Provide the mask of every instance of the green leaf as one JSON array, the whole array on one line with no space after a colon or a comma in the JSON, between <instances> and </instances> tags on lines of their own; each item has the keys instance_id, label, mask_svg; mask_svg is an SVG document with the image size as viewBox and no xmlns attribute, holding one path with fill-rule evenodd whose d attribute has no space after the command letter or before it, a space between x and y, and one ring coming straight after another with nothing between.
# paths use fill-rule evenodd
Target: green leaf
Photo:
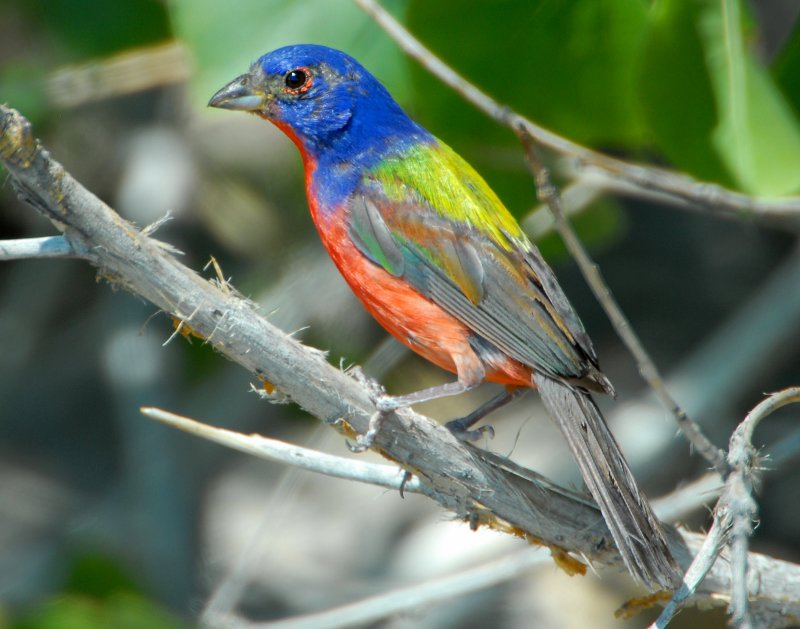
<instances>
[{"instance_id":1,"label":"green leaf","mask_svg":"<svg viewBox=\"0 0 800 629\"><path fill-rule=\"evenodd\" d=\"M800 28L794 28L788 40L781 51L773 69L775 78L779 86L792 106L796 116L800 110Z\"/></svg>"},{"instance_id":2,"label":"green leaf","mask_svg":"<svg viewBox=\"0 0 800 629\"><path fill-rule=\"evenodd\" d=\"M49 26L54 35L54 39L67 45L72 62L106 55L140 45L162 41L172 37L164 4L158 0L126 0L122 2L99 2L95 0L27 0L22 6Z\"/></svg>"},{"instance_id":3,"label":"green leaf","mask_svg":"<svg viewBox=\"0 0 800 629\"><path fill-rule=\"evenodd\" d=\"M718 110L718 125L713 133L713 145L741 189L752 194L764 196L784 195L800 190L800 125L790 105L766 70L759 64L745 47L740 2L736 0L724 0L720 9L720 3L707 1L700 20L700 31L704 40L707 64L710 72Z\"/></svg>"},{"instance_id":4,"label":"green leaf","mask_svg":"<svg viewBox=\"0 0 800 629\"><path fill-rule=\"evenodd\" d=\"M697 27L700 3L683 0L659 0L652 9L637 82L642 118L646 123L651 143L676 167L700 179L729 185L733 182L710 139L717 122L717 109L710 77L706 66L703 42Z\"/></svg>"},{"instance_id":5,"label":"green leaf","mask_svg":"<svg viewBox=\"0 0 800 629\"><path fill-rule=\"evenodd\" d=\"M407 24L411 31L466 77L503 103L509 105L543 125L580 142L621 146L635 142L641 137L641 126L636 113L633 79L646 23L646 4L638 0L608 0L604 2L522 2L515 0L470 3L467 11L462 0L414 0L409 7ZM437 114L450 124L451 119L447 114L452 98L437 104L427 102L428 92L435 80L423 72L415 75L420 108L437 107ZM473 131L471 121L462 127L469 133Z\"/></svg>"},{"instance_id":6,"label":"green leaf","mask_svg":"<svg viewBox=\"0 0 800 629\"><path fill-rule=\"evenodd\" d=\"M355 57L388 86L396 98L402 99L407 93L405 58L398 48L368 16L351 2L331 2L327 0L239 0L233 9L230 4L216 0L176 0L169 5L176 35L185 42L192 53L195 69L192 88L192 100L204 105L212 94L226 83L247 70L252 62L262 55L281 46L299 43L317 43L341 49ZM396 0L384 4L397 13L405 7L405 0Z\"/></svg>"},{"instance_id":7,"label":"green leaf","mask_svg":"<svg viewBox=\"0 0 800 629\"><path fill-rule=\"evenodd\" d=\"M186 629L187 625L181 622L165 610L142 596L131 593L119 593L101 601L85 596L70 594L60 596L42 605L11 625L12 629Z\"/></svg>"}]
</instances>

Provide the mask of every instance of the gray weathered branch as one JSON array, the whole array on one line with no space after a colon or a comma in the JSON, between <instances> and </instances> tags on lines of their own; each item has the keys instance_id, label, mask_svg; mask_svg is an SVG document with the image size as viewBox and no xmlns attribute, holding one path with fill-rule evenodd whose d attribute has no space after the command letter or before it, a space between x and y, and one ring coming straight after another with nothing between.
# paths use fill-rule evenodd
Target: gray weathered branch
<instances>
[{"instance_id":1,"label":"gray weathered branch","mask_svg":"<svg viewBox=\"0 0 800 629\"><path fill-rule=\"evenodd\" d=\"M366 429L369 416L375 410L366 387L326 362L323 354L300 344L260 317L252 303L236 295L226 285L207 281L178 262L169 250L128 223L77 182L34 139L29 123L16 111L0 105L0 158L20 196L53 222L77 254L98 268L100 276L137 294L178 319L224 355L273 385L310 413L352 437ZM390 417L377 439L375 449L419 477L421 491L475 526L487 525L551 547L560 566L579 571L582 567L574 557L583 557L596 564L620 567L622 563L597 508L590 501L502 458L460 443L443 427L407 410ZM772 626L780 626L779 618L800 617L800 566L750 552L748 585L752 612L775 619ZM691 600L708 604L718 603L730 589L730 574L722 562L716 563ZM668 531L672 551L681 565L687 567L702 541L702 536L672 529Z\"/></svg>"}]
</instances>

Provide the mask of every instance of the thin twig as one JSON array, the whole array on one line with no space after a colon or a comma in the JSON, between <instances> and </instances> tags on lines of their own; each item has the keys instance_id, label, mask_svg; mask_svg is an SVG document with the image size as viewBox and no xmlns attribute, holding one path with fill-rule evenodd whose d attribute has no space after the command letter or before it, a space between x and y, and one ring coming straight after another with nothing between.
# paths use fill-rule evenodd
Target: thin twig
<instances>
[{"instance_id":1,"label":"thin twig","mask_svg":"<svg viewBox=\"0 0 800 629\"><path fill-rule=\"evenodd\" d=\"M404 482L405 472L397 466L376 464L331 455L256 434L246 435L233 431L216 427L160 409L151 407L144 407L139 410L147 417L186 432L257 457L282 463L329 476L371 484L389 489L398 490L408 493L421 493L419 481L413 478Z\"/></svg>"},{"instance_id":2,"label":"thin twig","mask_svg":"<svg viewBox=\"0 0 800 629\"><path fill-rule=\"evenodd\" d=\"M688 176L657 168L630 163L604 155L568 140L530 121L497 101L466 80L447 65L374 0L352 0L363 10L395 41L402 50L465 99L495 120L513 129L520 125L541 144L557 152L573 158L586 167L604 172L611 177L624 180L644 190L653 190L673 198L675 202L688 207L700 207L709 212L735 218L747 214L772 223L797 229L800 225L800 198L794 197L783 199L758 199L726 189L716 184L697 181Z\"/></svg>"},{"instance_id":3,"label":"thin twig","mask_svg":"<svg viewBox=\"0 0 800 629\"><path fill-rule=\"evenodd\" d=\"M701 547L695 556L684 576L682 584L654 623L650 625L650 629L663 629L668 625L672 618L696 591L714 565L724 545L725 539L725 530L715 521L705 538Z\"/></svg>"},{"instance_id":4,"label":"thin twig","mask_svg":"<svg viewBox=\"0 0 800 629\"><path fill-rule=\"evenodd\" d=\"M515 128L520 138L536 181L537 190L540 197L549 206L555 221L555 225L567 248L577 263L596 298L603 307L616 331L636 361L642 376L651 387L663 405L675 418L681 430L688 440L716 471L725 476L728 471L724 453L707 438L698 424L694 422L670 395L662 378L602 277L597 266L592 260L564 216L559 196L539 155L532 137L523 124Z\"/></svg>"},{"instance_id":5,"label":"thin twig","mask_svg":"<svg viewBox=\"0 0 800 629\"><path fill-rule=\"evenodd\" d=\"M800 387L791 387L768 396L752 409L731 436L728 454L728 462L732 470L726 484L726 491L720 501L723 512L729 520L731 543L731 599L729 608L732 625L742 629L748 629L752 626L748 606L748 541L758 514L758 505L754 497L754 472L758 462L757 452L752 443L753 432L762 420L780 408L789 404L800 402Z\"/></svg>"},{"instance_id":6,"label":"thin twig","mask_svg":"<svg viewBox=\"0 0 800 629\"><path fill-rule=\"evenodd\" d=\"M4 240L0 241L0 261L5 261L32 258L80 257L69 242L63 235L46 237Z\"/></svg>"},{"instance_id":7,"label":"thin twig","mask_svg":"<svg viewBox=\"0 0 800 629\"><path fill-rule=\"evenodd\" d=\"M419 613L427 607L518 578L549 559L540 549L527 549L521 552L516 552L476 567L443 577L428 580L409 587L394 589L390 592L373 596L351 603L320 612L270 622L253 622L242 619L231 619L228 615L207 620L207 626L217 629L334 629L372 624L401 613Z\"/></svg>"}]
</instances>

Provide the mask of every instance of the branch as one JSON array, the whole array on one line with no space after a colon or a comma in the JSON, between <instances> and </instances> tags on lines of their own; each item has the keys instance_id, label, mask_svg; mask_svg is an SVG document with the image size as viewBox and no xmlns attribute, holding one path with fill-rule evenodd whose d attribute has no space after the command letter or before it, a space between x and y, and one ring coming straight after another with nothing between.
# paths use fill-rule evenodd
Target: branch
<instances>
[{"instance_id":1,"label":"branch","mask_svg":"<svg viewBox=\"0 0 800 629\"><path fill-rule=\"evenodd\" d=\"M688 176L663 169L629 163L586 148L537 125L494 99L466 80L441 60L374 0L352 0L363 10L393 39L404 52L465 99L498 123L514 129L522 125L537 142L573 159L590 171L600 172L614 180L620 180L641 190L659 193L680 206L692 209L702 209L710 213L733 218L746 214L768 223L800 230L800 198L774 199L757 199L708 182L699 182Z\"/></svg>"},{"instance_id":2,"label":"branch","mask_svg":"<svg viewBox=\"0 0 800 629\"><path fill-rule=\"evenodd\" d=\"M323 611L285 619L263 622L253 622L239 618L233 618L228 614L207 617L204 624L209 627L223 629L302 629L343 628L366 625L403 613L419 613L421 609L453 598L482 590L521 577L545 561L546 557L539 549L527 549L522 552L515 552L473 568L460 571L456 574L427 580L409 587L401 588Z\"/></svg>"},{"instance_id":3,"label":"branch","mask_svg":"<svg viewBox=\"0 0 800 629\"><path fill-rule=\"evenodd\" d=\"M771 395L758 404L737 427L730 439L728 459L732 472L726 483L726 490L717 506L715 521L719 520L730 529L732 595L729 609L733 626L749 629L752 625L748 605L748 543L758 511L758 506L754 497L755 473L759 458L752 444L752 435L760 421L783 406L800 402L800 387L792 387Z\"/></svg>"},{"instance_id":4,"label":"branch","mask_svg":"<svg viewBox=\"0 0 800 629\"><path fill-rule=\"evenodd\" d=\"M53 237L32 238L5 240L0 241L0 261L6 261L18 259L35 258L68 257L77 257L77 253L63 236L51 236Z\"/></svg>"},{"instance_id":5,"label":"branch","mask_svg":"<svg viewBox=\"0 0 800 629\"><path fill-rule=\"evenodd\" d=\"M140 411L147 417L199 437L257 457L298 467L305 470L335 477L374 485L407 493L421 493L419 478L406 479L404 472L395 466L369 463L322 453L318 451L290 444L256 434L246 435L233 431L212 426L156 408L144 407Z\"/></svg>"},{"instance_id":6,"label":"branch","mask_svg":"<svg viewBox=\"0 0 800 629\"><path fill-rule=\"evenodd\" d=\"M365 431L374 407L364 386L326 362L321 352L303 346L258 315L253 305L235 294L226 284L208 282L178 262L167 248L130 225L75 180L34 140L29 123L16 111L0 105L0 158L20 196L53 222L77 254L98 268L100 276L137 294L173 316L224 355L275 386L304 409L349 436ZM510 461L461 443L445 428L408 410L392 414L376 441L376 449L419 478L421 492L476 526L485 525L551 547L559 560L578 572L583 568L574 557L583 557L598 565L623 566L598 509L587 500ZM752 553L747 556L755 584L750 592L753 607L765 611L781 609L789 615L800 616L800 602L789 594L800 587L800 567ZM730 573L715 566L693 598L709 605L730 588ZM668 530L671 551L682 566L688 565L699 544L699 535Z\"/></svg>"},{"instance_id":7,"label":"branch","mask_svg":"<svg viewBox=\"0 0 800 629\"><path fill-rule=\"evenodd\" d=\"M758 509L754 496L754 471L758 458L752 444L752 434L759 422L767 416L785 405L800 402L800 387L792 387L769 396L756 406L738 426L731 437L727 459L731 472L726 481L722 495L715 508L714 521L700 551L695 558L685 576L683 585L675 594L652 627L658 629L665 628L676 612L691 596L715 563L726 546L730 547L730 568L731 592L729 606L732 624L741 629L752 628L749 606L752 585L748 580L748 539L751 534ZM762 616L764 623L775 620Z\"/></svg>"}]
</instances>

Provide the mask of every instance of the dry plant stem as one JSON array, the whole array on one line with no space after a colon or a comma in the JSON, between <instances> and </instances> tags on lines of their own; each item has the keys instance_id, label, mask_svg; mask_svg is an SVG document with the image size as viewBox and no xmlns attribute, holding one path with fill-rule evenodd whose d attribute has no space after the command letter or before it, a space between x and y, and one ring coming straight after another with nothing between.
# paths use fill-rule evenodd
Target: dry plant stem
<instances>
[{"instance_id":1,"label":"dry plant stem","mask_svg":"<svg viewBox=\"0 0 800 629\"><path fill-rule=\"evenodd\" d=\"M602 277L597 267L591 259L565 218L561 205L559 196L540 158L532 137L523 124L515 128L524 146L526 155L535 178L539 196L549 207L553 215L556 227L566 246L576 261L596 297L603 307L618 334L636 360L641 374L657 395L663 406L672 413L684 435L703 457L723 476L727 474L728 469L723 451L715 446L705 435L698 424L692 420L670 395L660 374L633 330Z\"/></svg>"},{"instance_id":2,"label":"dry plant stem","mask_svg":"<svg viewBox=\"0 0 800 629\"><path fill-rule=\"evenodd\" d=\"M377 464L330 455L311 449L290 444L256 434L246 435L237 432L216 427L157 408L143 407L140 412L147 417L205 439L254 456L294 466L306 470L330 476L374 485L407 493L421 493L419 479L413 478L404 482L404 471L396 466Z\"/></svg>"},{"instance_id":3,"label":"dry plant stem","mask_svg":"<svg viewBox=\"0 0 800 629\"><path fill-rule=\"evenodd\" d=\"M789 404L800 402L800 387L792 387L770 395L755 407L737 427L730 439L728 455L728 462L732 471L726 483L726 491L723 495L724 508L719 510L729 519L731 546L731 601L729 607L732 624L743 629L749 629L752 625L748 605L748 541L758 514L758 506L754 497L754 469L758 462L757 452L752 443L753 433L759 422L780 408Z\"/></svg>"},{"instance_id":4,"label":"dry plant stem","mask_svg":"<svg viewBox=\"0 0 800 629\"><path fill-rule=\"evenodd\" d=\"M498 122L514 129L520 125L542 145L576 160L586 167L604 172L613 178L623 180L643 190L659 192L670 197L680 204L692 208L700 207L709 212L730 217L738 217L744 213L777 225L800 229L800 197L774 200L758 199L726 189L716 184L696 181L690 177L662 169L633 164L607 156L570 141L537 125L501 104L466 80L437 57L374 0L352 0L363 10L394 40L403 51L469 102Z\"/></svg>"},{"instance_id":5,"label":"dry plant stem","mask_svg":"<svg viewBox=\"0 0 800 629\"><path fill-rule=\"evenodd\" d=\"M731 469L721 497L716 506L714 520L708 534L685 576L683 585L673 597L652 627L664 628L678 610L694 592L727 544L730 548L730 601L729 608L732 624L739 629L749 629L752 625L748 604L754 584L748 579L748 541L758 509L753 493L754 487L754 464L758 461L756 451L752 445L753 432L760 421L778 409L789 404L800 402L800 387L792 387L768 396L752 410L738 426L731 437L727 459Z\"/></svg>"},{"instance_id":6,"label":"dry plant stem","mask_svg":"<svg viewBox=\"0 0 800 629\"><path fill-rule=\"evenodd\" d=\"M666 627L677 612L693 596L697 589L714 565L725 543L725 531L716 520L712 526L684 576L682 585L675 593L658 618L649 628L654 629L662 629Z\"/></svg>"},{"instance_id":7,"label":"dry plant stem","mask_svg":"<svg viewBox=\"0 0 800 629\"><path fill-rule=\"evenodd\" d=\"M374 409L365 387L327 362L322 352L304 346L266 321L251 303L235 295L229 287L207 281L177 261L171 252L124 220L70 176L34 139L29 124L19 113L0 104L0 159L18 193L60 230L78 254L97 267L101 277L136 294L179 319L221 353L275 386L308 412L352 436L351 430L362 434ZM597 508L586 499L500 457L469 447L455 439L447 429L411 412L398 412L391 416L377 439L376 449L419 478L421 492L476 526L487 525L566 551L600 565L623 565ZM750 552L748 560L756 588L750 591L751 606L766 614L800 617L800 602L794 594L800 589L800 566ZM713 604L730 587L730 572L715 567L693 597L698 603ZM699 535L667 528L670 549L680 564L687 567L700 544Z\"/></svg>"},{"instance_id":8,"label":"dry plant stem","mask_svg":"<svg viewBox=\"0 0 800 629\"><path fill-rule=\"evenodd\" d=\"M709 510L711 505L716 501L723 491L724 485L719 475L715 472L711 471L698 478L683 485L666 495L651 500L651 505L656 514L662 521L672 523L681 522L696 512L701 509Z\"/></svg>"}]
</instances>

